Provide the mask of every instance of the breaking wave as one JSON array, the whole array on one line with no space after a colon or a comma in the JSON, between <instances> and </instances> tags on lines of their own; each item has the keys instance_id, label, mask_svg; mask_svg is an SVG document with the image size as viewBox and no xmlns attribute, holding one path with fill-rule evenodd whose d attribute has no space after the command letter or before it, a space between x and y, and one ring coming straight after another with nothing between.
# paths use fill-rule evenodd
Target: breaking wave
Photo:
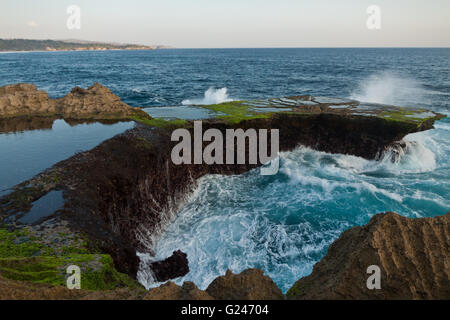
<instances>
[{"instance_id":1,"label":"breaking wave","mask_svg":"<svg viewBox=\"0 0 450 320\"><path fill-rule=\"evenodd\" d=\"M350 98L364 102L369 102L385 104L390 104L407 105L412 102L417 103L424 101L424 95L426 91L418 81L412 78L390 71L384 71L372 75L361 81L358 87L350 96Z\"/></svg>"},{"instance_id":2,"label":"breaking wave","mask_svg":"<svg viewBox=\"0 0 450 320\"><path fill-rule=\"evenodd\" d=\"M443 142L437 140L442 134L431 131L408 136L402 144L402 152L393 156L394 150L387 150L378 162L353 156L321 152L301 146L292 151L280 153L280 171L274 176L261 176L258 168L237 176L208 175L200 179L198 188L190 202L181 208L178 216L155 246L156 259L164 259L179 249L188 254L190 272L185 276L174 281L180 285L185 281L193 281L202 289L206 288L214 278L225 273L228 268L236 273L249 268L260 268L275 281L285 293L299 277L309 275L314 264L324 256L329 245L345 230L353 226L364 224L377 212L396 211L406 216L419 217L450 211L450 203L445 190L436 186L434 172L441 169L438 163L446 167L445 154L439 153ZM147 288L159 285L150 281L141 281Z\"/></svg>"},{"instance_id":3,"label":"breaking wave","mask_svg":"<svg viewBox=\"0 0 450 320\"><path fill-rule=\"evenodd\" d=\"M204 96L203 98L193 99L187 99L182 101L183 106L184 105L199 105L218 104L220 103L233 101L234 100L230 98L228 94L228 89L224 87L225 88L216 89L212 87L205 91Z\"/></svg>"}]
</instances>

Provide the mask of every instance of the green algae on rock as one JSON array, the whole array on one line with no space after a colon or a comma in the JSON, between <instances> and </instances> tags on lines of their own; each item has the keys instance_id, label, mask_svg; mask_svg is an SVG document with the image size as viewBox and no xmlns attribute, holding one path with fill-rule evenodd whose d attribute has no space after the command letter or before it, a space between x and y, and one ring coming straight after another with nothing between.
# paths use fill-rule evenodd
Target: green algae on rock
<instances>
[{"instance_id":1,"label":"green algae on rock","mask_svg":"<svg viewBox=\"0 0 450 320\"><path fill-rule=\"evenodd\" d=\"M317 114L331 114L349 117L357 116L362 117L376 117L382 119L400 121L398 122L412 123L418 126L430 120L437 120L445 116L430 111L418 108L409 108L387 105L372 103L365 103L353 100L337 98L306 96L291 96L282 98L253 100L242 100L210 105L202 105L196 106L211 110L217 113L216 117L220 119L224 119L231 123L239 123L240 121L258 118L269 118L272 114L277 113L300 114L304 115Z\"/></svg>"},{"instance_id":2,"label":"green algae on rock","mask_svg":"<svg viewBox=\"0 0 450 320\"><path fill-rule=\"evenodd\" d=\"M66 270L69 265L78 265L82 271L81 287L86 290L112 290L120 287L137 288L141 287L138 283L127 275L120 273L115 269L113 261L110 255L92 252L87 246L86 241L66 228L53 226L52 229L65 231L53 232L53 235L30 227L9 231L4 228L0 228L0 275L6 278L19 281L26 281L34 283L44 283L54 285L65 285L67 276Z\"/></svg>"}]
</instances>

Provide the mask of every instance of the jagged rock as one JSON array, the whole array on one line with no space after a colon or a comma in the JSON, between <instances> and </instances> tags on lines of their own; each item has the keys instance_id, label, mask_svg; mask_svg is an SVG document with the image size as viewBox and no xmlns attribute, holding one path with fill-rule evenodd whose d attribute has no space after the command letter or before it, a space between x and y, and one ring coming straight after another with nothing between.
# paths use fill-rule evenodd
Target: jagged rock
<instances>
[{"instance_id":1,"label":"jagged rock","mask_svg":"<svg viewBox=\"0 0 450 320\"><path fill-rule=\"evenodd\" d=\"M9 117L28 116L43 114L54 114L57 110L54 102L49 99L48 94L44 91L39 91L35 85L29 84L18 84L16 85L8 85L0 88L0 117L11 118Z\"/></svg>"},{"instance_id":2,"label":"jagged rock","mask_svg":"<svg viewBox=\"0 0 450 320\"><path fill-rule=\"evenodd\" d=\"M281 291L269 277L264 275L264 271L257 269L248 269L239 274L234 274L228 270L225 275L215 279L205 291L199 290L195 284L191 282L185 282L181 287L171 282L169 282L157 288L151 289L144 298L147 300L238 300L274 300L285 299Z\"/></svg>"},{"instance_id":3,"label":"jagged rock","mask_svg":"<svg viewBox=\"0 0 450 320\"><path fill-rule=\"evenodd\" d=\"M162 261L153 262L150 267L154 276L158 282L162 282L179 277L186 275L189 271L188 261L187 256L184 252L178 250L173 252L173 255Z\"/></svg>"},{"instance_id":4,"label":"jagged rock","mask_svg":"<svg viewBox=\"0 0 450 320\"><path fill-rule=\"evenodd\" d=\"M270 277L264 275L264 271L257 269L248 269L239 274L234 274L229 270L227 270L226 274L217 278L210 284L206 290L207 293L215 299L220 300L275 300L284 299L284 296L280 290Z\"/></svg>"},{"instance_id":5,"label":"jagged rock","mask_svg":"<svg viewBox=\"0 0 450 320\"><path fill-rule=\"evenodd\" d=\"M121 101L119 97L114 94L107 88L98 83L96 83L87 89L76 87L68 94L64 97L59 99L50 99L45 91L39 91L35 85L29 84L23 84L11 85L0 87L0 118L27 117L59 117L67 119L110 120L119 120L130 119L134 116L144 119L151 119L150 116L139 108L134 108Z\"/></svg>"},{"instance_id":6,"label":"jagged rock","mask_svg":"<svg viewBox=\"0 0 450 320\"><path fill-rule=\"evenodd\" d=\"M109 115L116 117L123 117L133 115L135 110L121 101L119 97L114 94L107 88L98 83L93 84L88 90L78 87L73 88L70 93L63 98L56 100L56 104L60 107L61 113L65 118L70 118L74 119L78 118L82 118L86 116L99 117L105 119Z\"/></svg>"},{"instance_id":7,"label":"jagged rock","mask_svg":"<svg viewBox=\"0 0 450 320\"><path fill-rule=\"evenodd\" d=\"M450 299L450 213L432 218L407 218L394 213L391 212L375 215L367 225L360 227L354 227L344 232L330 247L325 257L315 265L312 274L297 281L287 294L290 299ZM381 289L368 290L367 285L367 279L371 276L367 272L367 268L372 265L380 266L381 274Z\"/></svg>"},{"instance_id":8,"label":"jagged rock","mask_svg":"<svg viewBox=\"0 0 450 320\"><path fill-rule=\"evenodd\" d=\"M159 287L152 289L145 295L144 300L213 300L213 298L206 292L198 289L194 283L190 282L185 282L181 287L171 282L169 282Z\"/></svg>"}]
</instances>

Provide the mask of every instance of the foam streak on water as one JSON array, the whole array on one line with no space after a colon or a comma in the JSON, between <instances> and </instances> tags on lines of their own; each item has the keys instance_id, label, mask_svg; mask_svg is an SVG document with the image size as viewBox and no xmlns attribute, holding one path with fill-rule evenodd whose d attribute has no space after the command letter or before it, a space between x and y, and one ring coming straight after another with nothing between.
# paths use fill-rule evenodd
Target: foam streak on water
<instances>
[{"instance_id":1,"label":"foam streak on water","mask_svg":"<svg viewBox=\"0 0 450 320\"><path fill-rule=\"evenodd\" d=\"M193 281L202 289L206 288L213 279L229 269L236 273L251 267L262 268L285 292L297 279L310 273L314 264L323 257L329 245L345 230L352 226L364 224L376 213L392 210L411 217L429 216L444 213L450 210L450 202L447 196L450 184L448 180L437 185L436 180L439 170L449 170L449 161L443 158L450 150L442 150L442 145L450 136L448 132L440 129L407 136L405 153L394 163L388 150L380 161L371 161L348 155L333 155L303 147L281 154L281 167L279 173L274 177L260 176L259 169L237 176L207 176L201 179L199 187L191 201L181 209L178 217L163 235L156 247L157 258L163 259L171 255L172 251L179 249L187 252L191 271L185 277L175 280L180 284L185 281ZM147 287L159 285L147 283Z\"/></svg>"}]
</instances>

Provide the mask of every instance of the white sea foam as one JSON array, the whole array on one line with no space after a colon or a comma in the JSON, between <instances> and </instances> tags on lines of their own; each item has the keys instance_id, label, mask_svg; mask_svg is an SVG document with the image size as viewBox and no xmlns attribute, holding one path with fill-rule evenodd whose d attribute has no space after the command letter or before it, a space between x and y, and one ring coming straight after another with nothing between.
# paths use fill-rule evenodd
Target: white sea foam
<instances>
[{"instance_id":1,"label":"white sea foam","mask_svg":"<svg viewBox=\"0 0 450 320\"><path fill-rule=\"evenodd\" d=\"M450 203L436 186L434 171L443 167L448 168L446 156L449 152L447 122L443 122L434 130L412 134L405 137L405 147L400 155L392 162L393 150L388 150L378 162L348 155L325 153L301 146L290 152L280 153L280 172L272 177L262 177L256 169L242 175L232 176L210 175L199 179L199 186L190 201L179 211L178 216L158 241L155 248L156 257L142 257L141 262L145 265L156 259L164 259L179 249L187 253L190 271L186 276L173 280L178 284L191 280L204 290L216 276L224 274L228 268L236 273L249 268L261 268L285 291L298 279L309 274L313 266L325 253L328 246L345 230L354 225L365 224L376 212L393 211L412 217L428 216L430 211L438 213L449 211ZM148 288L160 285L147 276L138 280Z\"/></svg>"},{"instance_id":2,"label":"white sea foam","mask_svg":"<svg viewBox=\"0 0 450 320\"><path fill-rule=\"evenodd\" d=\"M432 171L436 169L436 159L434 153L420 142L416 141L405 141L406 147L402 151L399 156L395 157L392 150L387 150L383 156L379 166L394 173L400 174L405 173L419 173Z\"/></svg>"},{"instance_id":3,"label":"white sea foam","mask_svg":"<svg viewBox=\"0 0 450 320\"><path fill-rule=\"evenodd\" d=\"M350 99L358 100L363 102L367 102L387 104L397 104L402 105L407 104L410 102L420 103L424 101L424 95L426 91L418 81L412 78L398 74L392 71L384 71L372 75L362 81L357 89L350 95Z\"/></svg>"},{"instance_id":4,"label":"white sea foam","mask_svg":"<svg viewBox=\"0 0 450 320\"><path fill-rule=\"evenodd\" d=\"M228 89L224 87L225 88L216 89L212 87L205 91L204 96L203 98L189 99L183 100L182 103L184 105L200 105L217 104L225 102L233 101L234 100L230 98L228 94Z\"/></svg>"}]
</instances>

